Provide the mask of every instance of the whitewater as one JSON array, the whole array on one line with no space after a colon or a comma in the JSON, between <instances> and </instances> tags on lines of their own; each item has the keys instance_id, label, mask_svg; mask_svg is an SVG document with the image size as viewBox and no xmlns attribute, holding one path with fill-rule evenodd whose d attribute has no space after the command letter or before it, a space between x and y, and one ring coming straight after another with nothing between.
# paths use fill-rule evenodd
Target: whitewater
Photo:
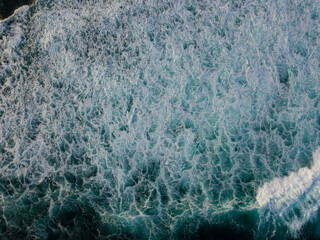
<instances>
[{"instance_id":1,"label":"whitewater","mask_svg":"<svg viewBox=\"0 0 320 240\"><path fill-rule=\"evenodd\" d=\"M38 0L33 5L19 7L13 15L0 21L0 239L294 239L319 237L320 169L320 63L320 28L319 1L260 0L179 1L158 1L154 0L124 1L87 0L83 1Z\"/></svg>"}]
</instances>

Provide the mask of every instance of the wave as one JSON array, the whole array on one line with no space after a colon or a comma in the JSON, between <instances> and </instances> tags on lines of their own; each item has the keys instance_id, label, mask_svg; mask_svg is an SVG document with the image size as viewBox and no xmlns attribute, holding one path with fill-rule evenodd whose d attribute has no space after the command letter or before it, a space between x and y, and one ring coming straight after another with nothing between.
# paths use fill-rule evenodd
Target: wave
<instances>
[{"instance_id":1,"label":"wave","mask_svg":"<svg viewBox=\"0 0 320 240\"><path fill-rule=\"evenodd\" d=\"M313 164L310 169L309 167L300 168L298 172L292 172L287 176L280 178L276 178L269 182L265 183L258 189L256 199L261 208L268 208L280 217L290 229L293 234L296 234L301 228L319 208L320 204L320 186L319 182L320 178L320 146L313 154Z\"/></svg>"}]
</instances>

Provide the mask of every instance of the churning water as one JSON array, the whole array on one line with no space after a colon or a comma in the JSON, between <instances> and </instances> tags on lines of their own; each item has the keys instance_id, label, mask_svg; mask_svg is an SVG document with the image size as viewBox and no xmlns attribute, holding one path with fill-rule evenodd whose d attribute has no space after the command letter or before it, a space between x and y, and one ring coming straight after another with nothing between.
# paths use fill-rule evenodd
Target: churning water
<instances>
[{"instance_id":1,"label":"churning water","mask_svg":"<svg viewBox=\"0 0 320 240\"><path fill-rule=\"evenodd\" d=\"M0 239L257 239L320 238L320 151L316 149L320 144L320 0L265 0L173 1L141 0L136 1L64 0L38 0L34 5L21 7L10 17L0 22Z\"/></svg>"}]
</instances>

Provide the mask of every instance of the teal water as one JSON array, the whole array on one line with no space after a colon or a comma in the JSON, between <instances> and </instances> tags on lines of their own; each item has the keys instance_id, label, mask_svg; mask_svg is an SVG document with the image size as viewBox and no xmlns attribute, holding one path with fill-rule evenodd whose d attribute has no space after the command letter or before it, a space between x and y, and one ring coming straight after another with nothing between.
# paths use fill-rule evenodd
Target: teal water
<instances>
[{"instance_id":1,"label":"teal water","mask_svg":"<svg viewBox=\"0 0 320 240\"><path fill-rule=\"evenodd\" d=\"M317 149L320 145L320 91L319 1L256 0L184 1L91 1L39 0L33 5L20 7L14 15L0 22L0 239L304 239L320 239L319 214L320 198Z\"/></svg>"}]
</instances>

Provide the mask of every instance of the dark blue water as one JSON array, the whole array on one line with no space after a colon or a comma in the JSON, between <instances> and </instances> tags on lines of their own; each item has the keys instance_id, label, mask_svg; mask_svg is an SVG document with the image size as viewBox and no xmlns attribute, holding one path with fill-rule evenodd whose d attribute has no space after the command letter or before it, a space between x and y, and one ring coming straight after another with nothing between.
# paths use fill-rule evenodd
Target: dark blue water
<instances>
[{"instance_id":1,"label":"dark blue water","mask_svg":"<svg viewBox=\"0 0 320 240\"><path fill-rule=\"evenodd\" d=\"M33 3L35 1L31 0L1 0L0 3L0 19L4 19L12 15L15 10L16 9L24 5L29 5Z\"/></svg>"},{"instance_id":2,"label":"dark blue water","mask_svg":"<svg viewBox=\"0 0 320 240\"><path fill-rule=\"evenodd\" d=\"M93 1L38 0L34 5L20 7L14 15L0 22L0 239L304 239L316 239L320 238L318 212L320 202L319 165L320 127L320 91L319 1L236 1Z\"/></svg>"}]
</instances>

